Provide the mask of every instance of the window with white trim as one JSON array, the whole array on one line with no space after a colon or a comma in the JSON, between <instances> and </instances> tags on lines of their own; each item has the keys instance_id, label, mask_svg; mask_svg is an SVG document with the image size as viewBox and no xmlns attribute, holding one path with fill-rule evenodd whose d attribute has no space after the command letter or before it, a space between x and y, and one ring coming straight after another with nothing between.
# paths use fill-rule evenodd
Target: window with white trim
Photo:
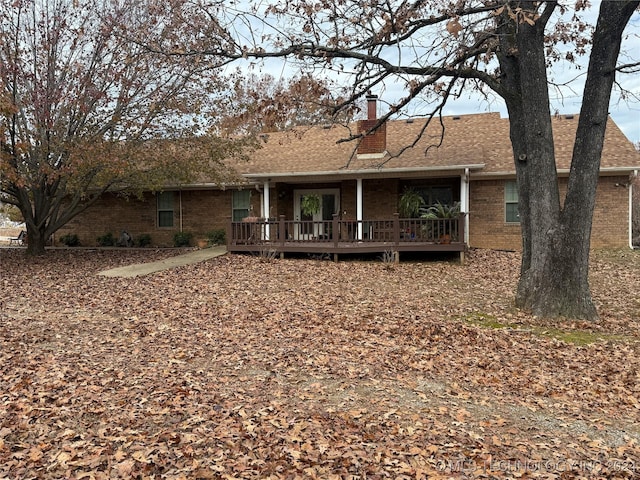
<instances>
[{"instance_id":1,"label":"window with white trim","mask_svg":"<svg viewBox=\"0 0 640 480\"><path fill-rule=\"evenodd\" d=\"M234 222L238 222L249 216L250 206L250 198L251 190L234 190L232 197L232 218Z\"/></svg>"},{"instance_id":2,"label":"window with white trim","mask_svg":"<svg viewBox=\"0 0 640 480\"><path fill-rule=\"evenodd\" d=\"M161 228L169 228L174 226L174 192L170 191L166 192L160 192L157 196L157 225Z\"/></svg>"},{"instance_id":3,"label":"window with white trim","mask_svg":"<svg viewBox=\"0 0 640 480\"><path fill-rule=\"evenodd\" d=\"M516 181L506 181L505 184L505 219L506 223L520 223L518 194L517 185Z\"/></svg>"}]
</instances>

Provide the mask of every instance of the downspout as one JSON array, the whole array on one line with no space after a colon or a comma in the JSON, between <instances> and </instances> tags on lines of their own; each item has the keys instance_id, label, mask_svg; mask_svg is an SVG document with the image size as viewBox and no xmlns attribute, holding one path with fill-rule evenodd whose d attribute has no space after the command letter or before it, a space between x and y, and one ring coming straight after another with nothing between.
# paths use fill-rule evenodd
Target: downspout
<instances>
[{"instance_id":1,"label":"downspout","mask_svg":"<svg viewBox=\"0 0 640 480\"><path fill-rule=\"evenodd\" d=\"M629 235L629 246L632 250L634 248L633 241L633 209L634 185L638 177L638 169L634 170L629 182L628 196L629 208L629 221L628 225Z\"/></svg>"},{"instance_id":2,"label":"downspout","mask_svg":"<svg viewBox=\"0 0 640 480\"><path fill-rule=\"evenodd\" d=\"M179 216L180 232L183 232L183 214L182 195L182 190L179 190Z\"/></svg>"},{"instance_id":3,"label":"downspout","mask_svg":"<svg viewBox=\"0 0 640 480\"><path fill-rule=\"evenodd\" d=\"M363 182L362 178L357 178L357 186L356 199L357 203L356 207L357 232L357 240L363 240Z\"/></svg>"},{"instance_id":4,"label":"downspout","mask_svg":"<svg viewBox=\"0 0 640 480\"><path fill-rule=\"evenodd\" d=\"M470 172L469 168L465 168L464 174L461 175L460 198L461 198L460 211L464 216L464 240L465 244L469 244L469 178Z\"/></svg>"},{"instance_id":5,"label":"downspout","mask_svg":"<svg viewBox=\"0 0 640 480\"><path fill-rule=\"evenodd\" d=\"M263 189L263 216L265 220L265 224L264 235L264 240L269 240L270 238L269 226L268 224L270 216L270 187L269 180L264 182Z\"/></svg>"}]
</instances>

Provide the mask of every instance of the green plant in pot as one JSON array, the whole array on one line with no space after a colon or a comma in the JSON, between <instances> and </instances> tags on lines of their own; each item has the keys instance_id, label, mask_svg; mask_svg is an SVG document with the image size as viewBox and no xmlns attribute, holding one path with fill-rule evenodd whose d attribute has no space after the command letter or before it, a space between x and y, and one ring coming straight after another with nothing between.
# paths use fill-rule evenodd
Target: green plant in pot
<instances>
[{"instance_id":1,"label":"green plant in pot","mask_svg":"<svg viewBox=\"0 0 640 480\"><path fill-rule=\"evenodd\" d=\"M443 204L439 202L424 210L420 217L422 218L430 220L453 219L458 217L460 213L460 202L455 202L451 205ZM430 237L436 237L437 233L437 240L443 243L450 243L452 239L451 222L434 222L422 227L428 229L424 232Z\"/></svg>"},{"instance_id":2,"label":"green plant in pot","mask_svg":"<svg viewBox=\"0 0 640 480\"><path fill-rule=\"evenodd\" d=\"M315 194L309 194L303 196L301 200L301 211L304 216L311 217L315 214L319 212L320 208L320 204L321 200L319 195Z\"/></svg>"},{"instance_id":3,"label":"green plant in pot","mask_svg":"<svg viewBox=\"0 0 640 480\"><path fill-rule=\"evenodd\" d=\"M399 212L402 218L418 218L421 209L425 203L423 198L414 188L405 188L399 200Z\"/></svg>"}]
</instances>

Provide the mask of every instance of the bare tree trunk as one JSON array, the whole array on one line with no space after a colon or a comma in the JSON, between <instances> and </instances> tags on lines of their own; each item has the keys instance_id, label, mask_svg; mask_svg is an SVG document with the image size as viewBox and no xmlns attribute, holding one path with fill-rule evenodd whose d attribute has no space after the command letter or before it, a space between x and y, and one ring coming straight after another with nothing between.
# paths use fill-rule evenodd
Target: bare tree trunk
<instances>
[{"instance_id":1,"label":"bare tree trunk","mask_svg":"<svg viewBox=\"0 0 640 480\"><path fill-rule=\"evenodd\" d=\"M598 317L590 292L588 276L591 228L599 170L610 97L623 30L638 2L603 2L594 38L580 118L576 135L572 164L564 208L560 208L559 195L547 85L542 25L519 24L514 40L517 46L519 71L505 80L518 95L506 98L511 122L511 138L518 181L521 221L523 232L523 258L515 305L538 316L547 317L562 316L592 320ZM501 64L508 68L508 58L502 57Z\"/></svg>"},{"instance_id":2,"label":"bare tree trunk","mask_svg":"<svg viewBox=\"0 0 640 480\"><path fill-rule=\"evenodd\" d=\"M44 231L35 227L36 226L29 223L27 223L27 255L34 256L44 255L47 237Z\"/></svg>"}]
</instances>

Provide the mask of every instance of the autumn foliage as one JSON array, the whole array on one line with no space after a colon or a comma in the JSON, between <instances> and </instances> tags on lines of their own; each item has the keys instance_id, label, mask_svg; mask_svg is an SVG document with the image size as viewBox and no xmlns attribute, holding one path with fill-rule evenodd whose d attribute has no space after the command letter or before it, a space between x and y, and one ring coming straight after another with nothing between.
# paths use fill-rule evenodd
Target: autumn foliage
<instances>
[{"instance_id":1,"label":"autumn foliage","mask_svg":"<svg viewBox=\"0 0 640 480\"><path fill-rule=\"evenodd\" d=\"M189 59L157 55L128 38L135 21L154 23L151 6L132 2L98 2L69 0L29 2L2 0L0 4L0 201L19 207L29 235L29 253L44 254L44 246L53 233L90 205L105 191L137 193L199 179L199 174L206 171L209 181L221 180L226 173L220 160L238 154L244 144L211 136L209 117L212 113L211 95L223 87L224 81L214 72L215 60L197 64Z\"/></svg>"},{"instance_id":2,"label":"autumn foliage","mask_svg":"<svg viewBox=\"0 0 640 480\"><path fill-rule=\"evenodd\" d=\"M2 298L0 302L0 478L163 478L168 479L219 478L423 479L440 478L637 478L640 471L640 357L638 353L640 324L640 256L628 251L593 253L591 279L601 318L597 323L541 321L514 309L510 300L520 261L516 253L472 251L465 267L449 261L406 262L393 266L373 261L334 262L299 259L267 261L258 257L229 255L199 264L136 278L105 278L96 274L103 269L173 255L175 251L100 251L56 250L25 265L17 250L0 250Z\"/></svg>"}]
</instances>

